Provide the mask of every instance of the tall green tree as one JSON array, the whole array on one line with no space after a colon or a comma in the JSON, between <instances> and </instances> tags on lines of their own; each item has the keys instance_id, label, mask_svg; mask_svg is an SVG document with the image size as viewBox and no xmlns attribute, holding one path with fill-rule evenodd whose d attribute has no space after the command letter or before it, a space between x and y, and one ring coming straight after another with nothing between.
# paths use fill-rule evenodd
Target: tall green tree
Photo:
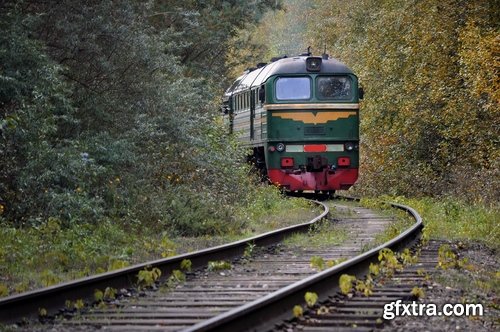
<instances>
[{"instance_id":1,"label":"tall green tree","mask_svg":"<svg viewBox=\"0 0 500 332\"><path fill-rule=\"evenodd\" d=\"M2 32L0 39L0 197L0 203L8 218L15 219L17 224L22 224L24 220L41 218L48 203L46 195L49 183L54 186L64 185L61 178L53 178L54 164L60 157L57 150L66 146L64 142L68 134L61 127L75 127L74 110L70 100L71 88L60 77L62 68L46 55L42 44L30 38L30 28L34 25L33 18L23 17L19 8L15 7L8 11L3 11L0 15L0 25Z\"/></svg>"},{"instance_id":2,"label":"tall green tree","mask_svg":"<svg viewBox=\"0 0 500 332\"><path fill-rule=\"evenodd\" d=\"M0 116L2 160L0 195L3 218L13 222L36 224L50 217L59 219L65 223L98 221L104 219L120 220L132 224L145 223L183 232L215 232L214 223L230 223L232 203L248 199L245 167L238 162L242 154L230 137L222 136L222 124L217 121L218 100L226 71L224 59L232 37L244 26L255 24L265 11L280 5L275 1L162 1L134 2L61 0L56 3L25 0L3 2L0 20L2 25L2 56L0 96L2 100ZM198 229L189 225L200 225L207 216L213 221Z\"/></svg>"}]
</instances>

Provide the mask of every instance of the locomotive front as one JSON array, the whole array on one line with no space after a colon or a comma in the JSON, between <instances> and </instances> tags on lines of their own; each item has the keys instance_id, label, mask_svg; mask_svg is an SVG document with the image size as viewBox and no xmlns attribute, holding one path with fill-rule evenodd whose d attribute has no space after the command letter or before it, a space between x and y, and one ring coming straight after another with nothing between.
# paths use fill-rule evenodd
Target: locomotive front
<instances>
[{"instance_id":1,"label":"locomotive front","mask_svg":"<svg viewBox=\"0 0 500 332\"><path fill-rule=\"evenodd\" d=\"M228 109L227 113L233 130L240 133L242 141L253 149L253 159L258 167L264 167L270 182L291 191L312 190L318 192L331 192L351 187L358 178L359 158L359 100L363 93L358 88L358 78L343 64L324 55L323 57L304 56L281 59L253 71L252 83L248 79L249 71L239 82L240 89L227 90L226 95ZM238 95L245 95L246 90L250 98L248 114L234 106L234 102L238 103ZM241 87L246 78L246 84Z\"/></svg>"}]
</instances>

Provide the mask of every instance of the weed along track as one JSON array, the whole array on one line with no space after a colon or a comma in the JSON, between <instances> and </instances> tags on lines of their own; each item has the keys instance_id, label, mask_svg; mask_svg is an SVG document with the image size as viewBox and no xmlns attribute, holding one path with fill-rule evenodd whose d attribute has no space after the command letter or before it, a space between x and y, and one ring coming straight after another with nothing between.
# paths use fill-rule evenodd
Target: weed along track
<instances>
[{"instance_id":1,"label":"weed along track","mask_svg":"<svg viewBox=\"0 0 500 332\"><path fill-rule=\"evenodd\" d=\"M395 217L340 201L327 201L324 205L325 212L310 222L228 245L137 266L122 271L137 284L137 276L142 287L132 289L111 279L99 283L100 288L87 281L86 289L93 294L99 303L74 312L64 311L54 319L49 319L40 329L63 330L71 329L152 330L173 331L184 330L193 331L216 330L234 331L254 328L265 329L291 314L292 305L303 302L305 291L314 291L324 300L326 289L334 288L338 283L338 271L351 272L361 270L368 264L365 256L373 257L382 247L367 251L390 224L395 223ZM412 210L417 221L406 233L405 241L411 241L421 228L421 222L417 214ZM41 301L41 292L35 300L40 301L37 306L52 313L56 306L46 299ZM401 236L384 245L393 248L406 245ZM17 306L24 299L17 295ZM64 298L67 294L58 294L57 299ZM75 301L75 297L69 299Z\"/></svg>"},{"instance_id":2,"label":"weed along track","mask_svg":"<svg viewBox=\"0 0 500 332\"><path fill-rule=\"evenodd\" d=\"M365 278L355 280L346 276L349 285L343 290L328 296L326 300L316 303L305 309L300 317L294 317L290 311L290 317L274 327L274 331L285 331L289 332L296 331L370 331L384 327L384 306L399 301L402 310L402 304L419 298L424 295L424 288L428 285L429 271L433 271L438 264L438 251L441 243L433 241L422 248L418 248L418 260L414 250L408 252L407 260L412 261L406 266L399 266L392 271L390 267L384 273L379 270L374 275L369 277L369 281ZM389 314L395 314L395 306ZM395 318L388 316L389 320ZM390 324L388 330L392 330Z\"/></svg>"}]
</instances>

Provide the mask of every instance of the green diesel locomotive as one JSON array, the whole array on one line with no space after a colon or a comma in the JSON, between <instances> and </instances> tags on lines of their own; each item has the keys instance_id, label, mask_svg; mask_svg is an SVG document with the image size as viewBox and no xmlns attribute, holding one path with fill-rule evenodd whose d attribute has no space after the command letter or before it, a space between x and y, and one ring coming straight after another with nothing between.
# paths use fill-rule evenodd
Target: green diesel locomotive
<instances>
[{"instance_id":1,"label":"green diesel locomotive","mask_svg":"<svg viewBox=\"0 0 500 332\"><path fill-rule=\"evenodd\" d=\"M275 59L269 64L258 64L256 68L251 68L238 78L225 93L223 99L223 108L230 131L236 133L244 145L252 149L251 161L268 177L271 182L290 191L300 191L331 192L351 187L358 178L359 158L359 101L362 97L363 91L358 88L358 79L346 65L325 55L319 57L308 54L294 57L286 57Z\"/></svg>"}]
</instances>

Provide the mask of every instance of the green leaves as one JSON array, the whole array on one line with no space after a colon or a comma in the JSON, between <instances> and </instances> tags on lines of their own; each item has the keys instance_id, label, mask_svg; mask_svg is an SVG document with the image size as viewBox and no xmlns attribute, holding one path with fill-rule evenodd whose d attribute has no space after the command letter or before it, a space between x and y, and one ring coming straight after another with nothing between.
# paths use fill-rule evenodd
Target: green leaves
<instances>
[{"instance_id":1,"label":"green leaves","mask_svg":"<svg viewBox=\"0 0 500 332\"><path fill-rule=\"evenodd\" d=\"M181 261L180 268L183 271L190 272L192 267L192 263L191 260L187 259L184 259Z\"/></svg>"},{"instance_id":2,"label":"green leaves","mask_svg":"<svg viewBox=\"0 0 500 332\"><path fill-rule=\"evenodd\" d=\"M293 308L292 312L294 317L297 318L302 317L303 315L303 310L302 306L298 305L295 305Z\"/></svg>"},{"instance_id":3,"label":"green leaves","mask_svg":"<svg viewBox=\"0 0 500 332\"><path fill-rule=\"evenodd\" d=\"M55 7L46 3L22 6L7 3L0 16L2 31L0 53L0 153L0 213L3 219L18 226L27 224L37 226L52 217L60 220L62 228L73 224L100 223L111 220L127 227L141 222L144 226L179 235L221 234L233 227L236 204L244 205L254 199L249 187L254 184L248 177L248 167L242 164L245 154L233 136L228 136L217 111L226 72L226 52L236 30L254 23L267 9L279 7L279 2L262 0L252 2L236 1L230 5L224 2L195 3L182 1L157 1L153 4L123 2L118 4L106 2L83 3L75 0L65 0ZM168 257L176 252L168 243L162 243L162 257Z\"/></svg>"},{"instance_id":4,"label":"green leaves","mask_svg":"<svg viewBox=\"0 0 500 332\"><path fill-rule=\"evenodd\" d=\"M318 271L322 271L325 267L325 262L323 258L319 256L312 256L310 260L310 266Z\"/></svg>"},{"instance_id":5,"label":"green leaves","mask_svg":"<svg viewBox=\"0 0 500 332\"><path fill-rule=\"evenodd\" d=\"M314 292L306 292L304 296L305 301L308 307L313 307L316 303L318 299L318 295Z\"/></svg>"},{"instance_id":6,"label":"green leaves","mask_svg":"<svg viewBox=\"0 0 500 332\"><path fill-rule=\"evenodd\" d=\"M248 259L252 258L253 255L255 251L256 245L253 243L248 243L246 247L245 248L243 255L243 258Z\"/></svg>"},{"instance_id":7,"label":"green leaves","mask_svg":"<svg viewBox=\"0 0 500 332\"><path fill-rule=\"evenodd\" d=\"M352 288L353 288L353 284L356 280L356 277L352 275L344 274L342 274L339 279L339 284L340 290L342 294L346 295L351 292Z\"/></svg>"},{"instance_id":8,"label":"green leaves","mask_svg":"<svg viewBox=\"0 0 500 332\"><path fill-rule=\"evenodd\" d=\"M208 263L207 270L210 271L217 271L228 270L232 268L232 264L226 261L209 261Z\"/></svg>"},{"instance_id":9,"label":"green leaves","mask_svg":"<svg viewBox=\"0 0 500 332\"><path fill-rule=\"evenodd\" d=\"M412 288L411 293L414 297L419 298L423 298L425 295L425 293L423 289L419 287L416 286Z\"/></svg>"},{"instance_id":10,"label":"green leaves","mask_svg":"<svg viewBox=\"0 0 500 332\"><path fill-rule=\"evenodd\" d=\"M7 286L6 285L2 283L1 285L0 283L0 297L4 297L8 295L9 295L9 291Z\"/></svg>"},{"instance_id":11,"label":"green leaves","mask_svg":"<svg viewBox=\"0 0 500 332\"><path fill-rule=\"evenodd\" d=\"M146 268L138 272L137 279L137 280L139 287L152 287L156 281L160 278L161 274L161 270L155 267L156 268Z\"/></svg>"},{"instance_id":12,"label":"green leaves","mask_svg":"<svg viewBox=\"0 0 500 332\"><path fill-rule=\"evenodd\" d=\"M378 259L380 262L379 266L382 272L386 274L387 276L391 277L394 273L396 270L400 270L403 266L399 263L398 257L391 249L385 248L379 251Z\"/></svg>"},{"instance_id":13,"label":"green leaves","mask_svg":"<svg viewBox=\"0 0 500 332\"><path fill-rule=\"evenodd\" d=\"M314 307L318 300L318 296L317 293L313 292L306 292L304 295L304 299L308 308L310 308ZM292 312L294 317L297 318L302 317L304 313L304 308L300 305L295 305L293 308Z\"/></svg>"}]
</instances>

